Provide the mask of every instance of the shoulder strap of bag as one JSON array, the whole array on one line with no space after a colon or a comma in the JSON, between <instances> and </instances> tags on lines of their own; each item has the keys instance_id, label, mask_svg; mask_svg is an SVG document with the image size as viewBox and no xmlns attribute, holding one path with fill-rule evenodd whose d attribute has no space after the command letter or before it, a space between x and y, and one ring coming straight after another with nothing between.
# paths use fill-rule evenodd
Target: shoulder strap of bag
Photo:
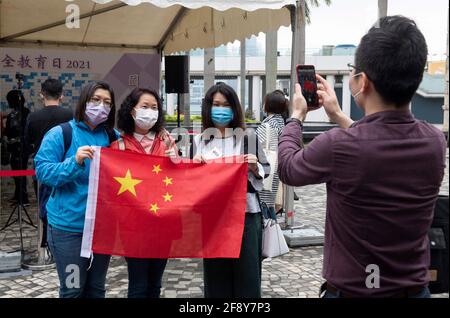
<instances>
[{"instance_id":1,"label":"shoulder strap of bag","mask_svg":"<svg viewBox=\"0 0 450 318\"><path fill-rule=\"evenodd\" d=\"M123 139L121 138L120 138L116 141L118 141L118 144L119 150L123 150L121 151L125 150L125 144Z\"/></svg>"},{"instance_id":2,"label":"shoulder strap of bag","mask_svg":"<svg viewBox=\"0 0 450 318\"><path fill-rule=\"evenodd\" d=\"M118 139L116 133L115 134L114 129L106 128L106 131L108 136L109 142L110 144Z\"/></svg>"},{"instance_id":3,"label":"shoulder strap of bag","mask_svg":"<svg viewBox=\"0 0 450 318\"><path fill-rule=\"evenodd\" d=\"M244 135L244 154L248 154L249 151L248 150L249 146L248 145L249 141L248 143L248 135ZM255 135L256 143L256 154L255 154L258 158L258 140L257 135Z\"/></svg>"},{"instance_id":4,"label":"shoulder strap of bag","mask_svg":"<svg viewBox=\"0 0 450 318\"><path fill-rule=\"evenodd\" d=\"M72 128L69 122L65 122L58 125L61 127L62 131L64 147L64 151L61 162L65 160L64 159L71 144L72 140ZM55 195L56 187L52 187L50 191L41 198L40 199L43 203L45 205L50 195L51 196L53 197ZM46 218L46 212L43 212L42 218Z\"/></svg>"},{"instance_id":5,"label":"shoulder strap of bag","mask_svg":"<svg viewBox=\"0 0 450 318\"><path fill-rule=\"evenodd\" d=\"M60 124L60 126L62 129L64 144L64 149L63 160L66 155L67 152L70 147L72 140L72 128L69 122L65 122L65 123Z\"/></svg>"},{"instance_id":6,"label":"shoulder strap of bag","mask_svg":"<svg viewBox=\"0 0 450 318\"><path fill-rule=\"evenodd\" d=\"M244 154L248 154L249 153L249 149L248 143L249 143L248 139L248 135L244 135L244 141L243 139L244 145ZM250 181L247 181L247 192L252 193L257 193ZM256 142L256 155L258 158L258 142L257 137L255 134ZM259 198L258 196L258 201L260 201Z\"/></svg>"},{"instance_id":7,"label":"shoulder strap of bag","mask_svg":"<svg viewBox=\"0 0 450 318\"><path fill-rule=\"evenodd\" d=\"M271 128L269 124L267 123L265 124L266 138L266 143L265 147L266 153L270 150L270 139L271 141L270 134L270 130Z\"/></svg>"}]
</instances>

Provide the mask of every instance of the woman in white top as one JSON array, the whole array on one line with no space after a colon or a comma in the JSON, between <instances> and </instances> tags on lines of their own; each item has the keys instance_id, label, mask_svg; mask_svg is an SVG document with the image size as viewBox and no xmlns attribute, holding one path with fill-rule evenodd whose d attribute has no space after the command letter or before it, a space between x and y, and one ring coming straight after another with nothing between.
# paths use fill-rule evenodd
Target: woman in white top
<instances>
[{"instance_id":1,"label":"woman in white top","mask_svg":"<svg viewBox=\"0 0 450 318\"><path fill-rule=\"evenodd\" d=\"M223 83L217 83L208 90L203 101L202 110L202 123L204 131L194 138L194 161L201 162L206 162L211 159L215 159L239 155L244 155L244 161L248 163L248 175L247 198L245 221L240 257L236 259L227 258L213 259L204 259L204 275L205 297L210 298L261 298L262 226L262 217L257 192L262 190L264 177L270 172L270 167L267 161L262 148L259 144L256 133L252 130L245 128L244 118L240 102L235 91L229 86Z\"/></svg>"}]
</instances>

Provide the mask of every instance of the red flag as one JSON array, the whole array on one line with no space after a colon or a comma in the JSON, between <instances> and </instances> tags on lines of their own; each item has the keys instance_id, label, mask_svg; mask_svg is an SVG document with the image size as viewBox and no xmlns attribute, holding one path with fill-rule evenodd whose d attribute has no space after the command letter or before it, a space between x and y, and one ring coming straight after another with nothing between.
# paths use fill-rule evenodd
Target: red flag
<instances>
[{"instance_id":1,"label":"red flag","mask_svg":"<svg viewBox=\"0 0 450 318\"><path fill-rule=\"evenodd\" d=\"M83 241L82 256L88 256L91 246L94 253L144 258L239 258L243 230L246 205L247 164L237 163L175 163L169 158L102 148L96 151L91 166L88 201Z\"/></svg>"}]
</instances>

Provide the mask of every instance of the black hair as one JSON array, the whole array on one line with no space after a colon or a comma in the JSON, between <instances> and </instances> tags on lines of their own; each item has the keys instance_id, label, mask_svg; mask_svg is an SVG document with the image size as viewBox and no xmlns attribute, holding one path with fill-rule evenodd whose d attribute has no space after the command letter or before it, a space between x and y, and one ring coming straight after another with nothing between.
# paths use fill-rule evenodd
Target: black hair
<instances>
[{"instance_id":1,"label":"black hair","mask_svg":"<svg viewBox=\"0 0 450 318\"><path fill-rule=\"evenodd\" d=\"M421 83L427 59L427 45L424 37L413 20L399 15L380 18L376 24L368 32L361 40L355 55L355 73L364 72L384 101L400 107L410 102L415 92Z\"/></svg>"},{"instance_id":2,"label":"black hair","mask_svg":"<svg viewBox=\"0 0 450 318\"><path fill-rule=\"evenodd\" d=\"M133 118L131 113L133 109L138 103L142 95L147 94L152 95L156 99L158 107L158 118L154 126L149 130L158 133L163 129L164 125L164 118L162 102L158 93L154 90L150 88L135 88L123 101L120 108L118 112L118 128L128 135L132 135L135 130L135 122Z\"/></svg>"},{"instance_id":3,"label":"black hair","mask_svg":"<svg viewBox=\"0 0 450 318\"><path fill-rule=\"evenodd\" d=\"M11 90L7 93L6 97L9 107L14 109L17 110L20 108L23 108L25 104L25 99L23 95L22 91L18 90Z\"/></svg>"},{"instance_id":4,"label":"black hair","mask_svg":"<svg viewBox=\"0 0 450 318\"><path fill-rule=\"evenodd\" d=\"M83 87L75 111L75 115L74 117L77 122L80 122L84 121L85 117L86 104L90 101L94 94L97 89L102 89L106 90L110 93L111 97L111 108L109 113L108 118L105 123L109 129L113 129L115 124L115 101L114 92L108 83L101 81L95 82L90 83Z\"/></svg>"},{"instance_id":5,"label":"black hair","mask_svg":"<svg viewBox=\"0 0 450 318\"><path fill-rule=\"evenodd\" d=\"M52 100L56 100L60 98L62 96L63 92L63 85L61 81L57 79L50 79L52 78L45 80L41 85L41 92L44 96L47 99Z\"/></svg>"},{"instance_id":6,"label":"black hair","mask_svg":"<svg viewBox=\"0 0 450 318\"><path fill-rule=\"evenodd\" d=\"M213 98L216 93L221 93L225 97L229 104L234 114L233 120L229 124L230 128L240 128L245 129L245 124L244 117L241 105L238 97L236 93L233 88L226 84L222 82L218 82L218 83L209 88L204 97L202 104L202 125L204 129L215 127L211 117L211 111L213 102Z\"/></svg>"},{"instance_id":7,"label":"black hair","mask_svg":"<svg viewBox=\"0 0 450 318\"><path fill-rule=\"evenodd\" d=\"M280 90L276 90L270 93L269 93L265 96L264 103L264 111L267 113L283 114L288 110L289 102L286 98L284 92Z\"/></svg>"}]
</instances>

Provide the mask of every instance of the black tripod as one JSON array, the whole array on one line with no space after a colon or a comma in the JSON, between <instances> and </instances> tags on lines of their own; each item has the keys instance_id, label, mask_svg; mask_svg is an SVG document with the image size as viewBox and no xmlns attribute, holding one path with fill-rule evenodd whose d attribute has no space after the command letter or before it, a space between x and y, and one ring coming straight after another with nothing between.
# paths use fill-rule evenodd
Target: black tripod
<instances>
[{"instance_id":1,"label":"black tripod","mask_svg":"<svg viewBox=\"0 0 450 318\"><path fill-rule=\"evenodd\" d=\"M23 222L35 228L36 228L36 226L32 221L28 212L26 208L22 202L21 195L20 196L19 201L14 205L13 209L8 218L8 219L5 224L0 230L1 231L2 231L11 226L17 222L19 222L20 232L22 229L21 223ZM28 221L22 219L22 210L24 211ZM11 221L12 218L16 211L17 211L18 216L15 220ZM22 183L20 180L20 184Z\"/></svg>"},{"instance_id":2,"label":"black tripod","mask_svg":"<svg viewBox=\"0 0 450 318\"><path fill-rule=\"evenodd\" d=\"M21 223L22 211L23 209L28 220L22 220L26 223L31 226L36 228L32 221L23 201L23 187L27 185L22 183L27 181L24 176L15 177L13 178L18 178L18 189L19 187L18 196L18 200L14 202L12 211L10 214L6 223L0 230L1 231L7 228L17 222ZM26 160L23 155L23 137L21 134L20 138L19 151L19 169L24 168L24 160ZM15 220L11 221L17 210L18 217Z\"/></svg>"},{"instance_id":3,"label":"black tripod","mask_svg":"<svg viewBox=\"0 0 450 318\"><path fill-rule=\"evenodd\" d=\"M20 241L20 250L23 251L23 242L22 223L24 222L35 228L37 227L34 225L27 210L24 205L23 200L23 186L27 186L23 184L25 177L21 176L18 180L19 180L19 194L18 199L14 206L12 211L6 223L0 230L1 231L11 226L17 222L19 223ZM23 169L25 156L24 155L24 139L23 114L23 100L20 100L18 110L18 119L20 124L19 135L19 169ZM18 89L20 90L22 87L23 79L23 75L17 74L16 78L18 81ZM22 215L22 211L24 211L28 220L23 220ZM12 218L16 211L18 216L15 220L11 221ZM22 97L19 97L23 99L23 95L19 95Z\"/></svg>"}]
</instances>

